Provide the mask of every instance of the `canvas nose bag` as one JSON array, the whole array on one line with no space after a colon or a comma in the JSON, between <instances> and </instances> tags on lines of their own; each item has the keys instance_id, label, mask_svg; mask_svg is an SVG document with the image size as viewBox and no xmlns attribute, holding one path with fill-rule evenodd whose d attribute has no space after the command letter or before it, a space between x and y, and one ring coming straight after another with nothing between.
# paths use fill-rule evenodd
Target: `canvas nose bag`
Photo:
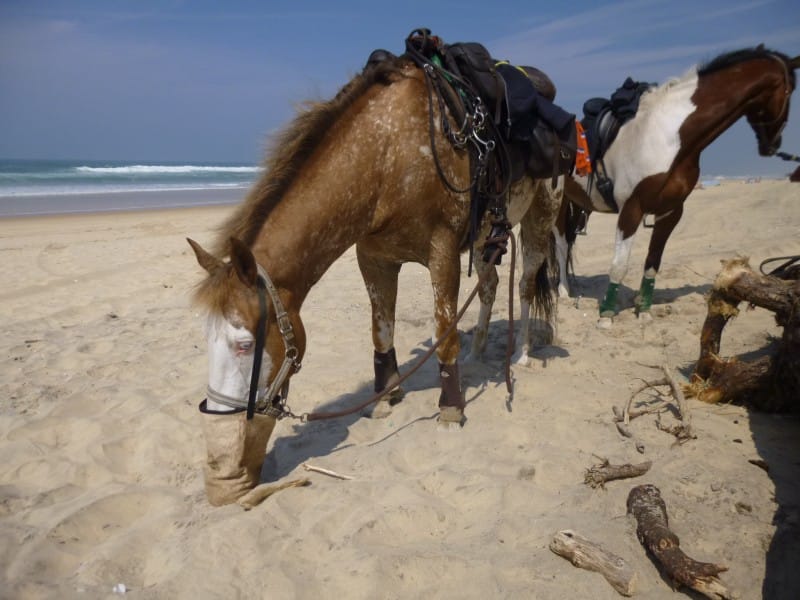
<instances>
[{"instance_id":1,"label":"canvas nose bag","mask_svg":"<svg viewBox=\"0 0 800 600\"><path fill-rule=\"evenodd\" d=\"M199 405L207 449L207 455L204 470L206 494L210 505L219 506L235 502L244 496L259 484L261 470L265 456L266 447L276 423L276 418L268 415L256 413L248 421L246 409L232 412L219 412L208 410L205 400Z\"/></svg>"}]
</instances>

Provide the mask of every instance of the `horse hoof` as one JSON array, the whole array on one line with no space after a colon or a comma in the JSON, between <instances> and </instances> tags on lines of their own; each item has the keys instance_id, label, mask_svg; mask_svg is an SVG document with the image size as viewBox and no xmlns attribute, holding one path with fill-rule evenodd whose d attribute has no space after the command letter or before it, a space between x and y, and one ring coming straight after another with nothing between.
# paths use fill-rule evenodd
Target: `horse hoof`
<instances>
[{"instance_id":1,"label":"horse hoof","mask_svg":"<svg viewBox=\"0 0 800 600\"><path fill-rule=\"evenodd\" d=\"M438 419L437 430L444 431L459 430L461 427L464 419L463 410L456 407L441 407Z\"/></svg>"},{"instance_id":2,"label":"horse hoof","mask_svg":"<svg viewBox=\"0 0 800 600\"><path fill-rule=\"evenodd\" d=\"M526 350L525 352L521 352L517 355L513 356L512 359L513 364L523 367L529 367L531 362L531 358L528 354Z\"/></svg>"},{"instance_id":3,"label":"horse hoof","mask_svg":"<svg viewBox=\"0 0 800 600\"><path fill-rule=\"evenodd\" d=\"M392 407L388 399L381 399L373 405L372 409L365 411L365 416L374 419L382 419L392 415Z\"/></svg>"},{"instance_id":4,"label":"horse hoof","mask_svg":"<svg viewBox=\"0 0 800 600\"><path fill-rule=\"evenodd\" d=\"M605 330L611 329L612 325L612 317L600 317L596 325L598 329L607 329Z\"/></svg>"},{"instance_id":5,"label":"horse hoof","mask_svg":"<svg viewBox=\"0 0 800 600\"><path fill-rule=\"evenodd\" d=\"M640 322L644 323L651 322L653 319L652 315L650 311L643 311L645 312L641 312L637 315Z\"/></svg>"}]
</instances>

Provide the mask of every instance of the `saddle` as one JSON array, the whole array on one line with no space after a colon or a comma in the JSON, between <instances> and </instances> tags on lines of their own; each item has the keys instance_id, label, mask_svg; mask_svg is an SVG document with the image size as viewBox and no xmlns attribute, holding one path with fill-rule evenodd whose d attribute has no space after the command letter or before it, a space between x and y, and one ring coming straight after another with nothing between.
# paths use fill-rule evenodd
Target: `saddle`
<instances>
[{"instance_id":1,"label":"saddle","mask_svg":"<svg viewBox=\"0 0 800 600\"><path fill-rule=\"evenodd\" d=\"M641 95L656 84L636 82L629 77L608 99L598 97L587 100L583 106L584 118L580 121L586 134L591 164L591 172L587 192L590 191L595 179L597 188L606 203L613 208L615 212L619 212L613 193L613 181L607 177L603 157L615 139L622 125L634 117L637 111ZM601 169L596 169L599 162Z\"/></svg>"},{"instance_id":2,"label":"saddle","mask_svg":"<svg viewBox=\"0 0 800 600\"><path fill-rule=\"evenodd\" d=\"M533 69L531 73L502 61L496 61L481 44L474 42L446 44L427 29L416 29L407 37L405 57L424 70L433 120L434 93L439 105L442 130L455 148L468 149L470 160L470 176L471 207L469 241L471 271L473 246L483 215L489 210L493 216L493 227L488 239L495 243L510 226L505 216L507 196L510 185L526 174L536 178L552 177L553 188L558 176L571 171L575 163L577 136L574 115L553 104L555 89L544 74ZM370 55L365 68L394 55L384 50L376 50ZM446 106L460 130L454 132L443 111ZM487 262L496 248L487 242L483 257ZM454 188L439 169L440 176L452 191L465 192ZM438 167L434 147L434 159Z\"/></svg>"}]
</instances>

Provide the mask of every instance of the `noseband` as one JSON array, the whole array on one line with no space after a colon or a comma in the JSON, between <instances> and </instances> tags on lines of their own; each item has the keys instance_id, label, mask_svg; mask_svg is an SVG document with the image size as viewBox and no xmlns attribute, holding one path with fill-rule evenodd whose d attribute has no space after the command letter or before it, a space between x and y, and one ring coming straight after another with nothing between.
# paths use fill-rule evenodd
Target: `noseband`
<instances>
[{"instance_id":1,"label":"noseband","mask_svg":"<svg viewBox=\"0 0 800 600\"><path fill-rule=\"evenodd\" d=\"M207 386L207 394L209 399L238 410L247 409L247 420L252 419L255 412L280 418L287 413L284 406L288 392L289 383L288 378L290 370L299 371L302 363L298 359L299 352L295 344L295 338L291 322L278 294L278 291L261 265L257 265L258 275L256 283L259 305L259 315L255 333L254 357L249 392L247 400L226 395ZM275 309L277 325L284 342L285 352L283 361L274 379L265 392L259 395L259 380L266 338L266 326L267 316L266 293L268 293Z\"/></svg>"},{"instance_id":2,"label":"noseband","mask_svg":"<svg viewBox=\"0 0 800 600\"><path fill-rule=\"evenodd\" d=\"M787 112L789 102L791 95L791 88L789 72L788 68L784 60L773 54L768 55L778 62L781 66L783 70L785 91L783 105L777 117L768 121L751 122L751 126L756 132L760 138L766 135L766 129L784 118ZM774 145L775 141L779 138L786 125L786 119L771 140L769 145L770 149L778 150Z\"/></svg>"}]
</instances>

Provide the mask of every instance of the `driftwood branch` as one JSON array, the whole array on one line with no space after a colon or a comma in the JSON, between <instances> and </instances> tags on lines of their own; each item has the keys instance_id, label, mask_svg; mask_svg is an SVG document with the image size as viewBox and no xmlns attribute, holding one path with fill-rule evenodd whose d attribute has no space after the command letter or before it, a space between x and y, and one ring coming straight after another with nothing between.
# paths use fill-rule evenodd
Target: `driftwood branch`
<instances>
[{"instance_id":1,"label":"driftwood branch","mask_svg":"<svg viewBox=\"0 0 800 600\"><path fill-rule=\"evenodd\" d=\"M600 487L604 488L605 482L619 479L630 478L640 476L647 472L652 467L652 462L648 461L635 465L631 464L615 465L610 464L606 458L600 463L593 466L586 470L585 475L584 482L594 488Z\"/></svg>"},{"instance_id":2,"label":"driftwood branch","mask_svg":"<svg viewBox=\"0 0 800 600\"><path fill-rule=\"evenodd\" d=\"M674 435L679 443L695 438L691 428L691 415L682 389L673 376L670 368L666 365L662 365L661 369L664 376L659 379L644 382L642 386L632 393L621 416L618 409L615 410L615 419L627 425L631 419L644 414L660 413L668 402L662 401L653 406L637 410L632 409L632 404L636 396L643 391L661 386L668 386L677 406L680 424L672 427L662 426L659 421L658 428ZM620 423L617 428L620 429Z\"/></svg>"},{"instance_id":3,"label":"driftwood branch","mask_svg":"<svg viewBox=\"0 0 800 600\"><path fill-rule=\"evenodd\" d=\"M695 590L708 598L719 600L736 598L716 576L725 571L727 567L711 563L698 562L688 556L679 548L680 540L669 528L666 506L658 488L649 484L634 487L629 494L627 502L628 513L633 515L637 522L637 538L661 565L666 575L678 583Z\"/></svg>"},{"instance_id":4,"label":"driftwood branch","mask_svg":"<svg viewBox=\"0 0 800 600\"><path fill-rule=\"evenodd\" d=\"M600 573L616 591L625 596L631 596L635 591L637 580L637 574L622 558L606 550L599 545L584 538L570 530L562 530L555 535L549 546L554 553L567 559L577 567Z\"/></svg>"}]
</instances>

